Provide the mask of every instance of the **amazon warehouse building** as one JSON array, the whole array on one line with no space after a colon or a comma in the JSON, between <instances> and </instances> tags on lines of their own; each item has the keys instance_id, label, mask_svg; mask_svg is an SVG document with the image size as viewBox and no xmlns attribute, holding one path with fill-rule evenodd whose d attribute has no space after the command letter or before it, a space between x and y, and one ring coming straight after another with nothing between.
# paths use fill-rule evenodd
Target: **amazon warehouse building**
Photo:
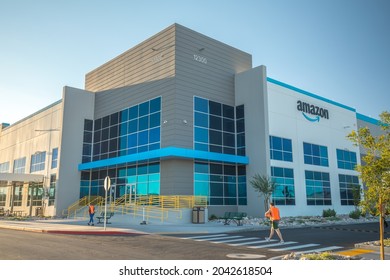
<instances>
[{"instance_id":1,"label":"amazon warehouse building","mask_svg":"<svg viewBox=\"0 0 390 280\"><path fill-rule=\"evenodd\" d=\"M109 176L113 187L110 193L118 198L130 192L139 196L203 196L207 198L207 214L221 216L226 211L241 211L255 217L264 217L264 201L249 183L255 174L267 175L275 180L277 184L271 198L281 210L282 216L321 215L324 209L333 209L339 214L347 214L354 209L352 187L362 183L353 167L361 162L361 150L345 137L352 131L366 125L380 133L377 120L357 113L355 109L268 77L265 66L252 67L252 55L177 24L174 24L85 75L85 90L64 86L61 100L11 125L3 123L0 128L0 209L32 215L61 216L72 204L85 197L105 196L104 179Z\"/></svg>"}]
</instances>

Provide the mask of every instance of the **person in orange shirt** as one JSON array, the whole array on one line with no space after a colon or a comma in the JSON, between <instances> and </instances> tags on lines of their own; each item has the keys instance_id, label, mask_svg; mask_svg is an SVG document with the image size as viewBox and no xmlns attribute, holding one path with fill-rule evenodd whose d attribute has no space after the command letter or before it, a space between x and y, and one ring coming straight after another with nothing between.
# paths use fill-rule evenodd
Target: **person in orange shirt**
<instances>
[{"instance_id":1,"label":"person in orange shirt","mask_svg":"<svg viewBox=\"0 0 390 280\"><path fill-rule=\"evenodd\" d=\"M94 226L94 222L93 218L95 213L95 209L94 205L90 204L89 203L89 208L88 210L90 218L89 223L88 221L88 225L90 225Z\"/></svg>"},{"instance_id":2,"label":"person in orange shirt","mask_svg":"<svg viewBox=\"0 0 390 280\"><path fill-rule=\"evenodd\" d=\"M275 231L277 234L280 239L280 243L284 243L284 242L279 226L280 216L280 212L278 208L274 206L274 203L272 202L271 201L269 210L265 213L265 217L269 218L271 222L271 226L270 233L269 237L264 238L268 241L270 241Z\"/></svg>"}]
</instances>

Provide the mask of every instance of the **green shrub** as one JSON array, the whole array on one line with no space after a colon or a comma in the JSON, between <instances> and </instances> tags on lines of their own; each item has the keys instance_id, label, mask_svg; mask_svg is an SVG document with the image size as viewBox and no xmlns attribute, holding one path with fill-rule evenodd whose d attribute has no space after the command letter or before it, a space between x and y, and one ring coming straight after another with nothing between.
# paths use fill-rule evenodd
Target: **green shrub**
<instances>
[{"instance_id":1,"label":"green shrub","mask_svg":"<svg viewBox=\"0 0 390 280\"><path fill-rule=\"evenodd\" d=\"M359 219L362 214L360 210L359 209L355 209L357 210L352 211L349 213L349 217L353 219Z\"/></svg>"},{"instance_id":2,"label":"green shrub","mask_svg":"<svg viewBox=\"0 0 390 280\"><path fill-rule=\"evenodd\" d=\"M333 209L326 209L328 210L323 210L323 212L322 216L325 217L335 217L336 215L336 211Z\"/></svg>"}]
</instances>

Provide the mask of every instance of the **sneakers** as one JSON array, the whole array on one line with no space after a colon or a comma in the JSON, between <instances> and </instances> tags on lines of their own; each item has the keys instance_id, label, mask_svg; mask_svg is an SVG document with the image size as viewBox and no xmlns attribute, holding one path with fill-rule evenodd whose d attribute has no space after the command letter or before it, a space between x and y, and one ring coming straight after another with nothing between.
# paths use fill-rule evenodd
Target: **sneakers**
<instances>
[{"instance_id":1,"label":"sneakers","mask_svg":"<svg viewBox=\"0 0 390 280\"><path fill-rule=\"evenodd\" d=\"M90 223L87 224L90 225Z\"/></svg>"},{"instance_id":2,"label":"sneakers","mask_svg":"<svg viewBox=\"0 0 390 280\"><path fill-rule=\"evenodd\" d=\"M284 244L284 240L280 240L279 244L280 242L280 244Z\"/></svg>"},{"instance_id":3,"label":"sneakers","mask_svg":"<svg viewBox=\"0 0 390 280\"><path fill-rule=\"evenodd\" d=\"M270 238L266 237L265 238L266 241L270 241Z\"/></svg>"}]
</instances>

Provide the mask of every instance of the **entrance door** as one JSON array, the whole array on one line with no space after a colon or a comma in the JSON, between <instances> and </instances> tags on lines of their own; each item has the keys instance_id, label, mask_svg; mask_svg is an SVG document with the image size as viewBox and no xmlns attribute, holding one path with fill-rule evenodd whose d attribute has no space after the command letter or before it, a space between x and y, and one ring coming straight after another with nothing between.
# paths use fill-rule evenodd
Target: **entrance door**
<instances>
[{"instance_id":1,"label":"entrance door","mask_svg":"<svg viewBox=\"0 0 390 280\"><path fill-rule=\"evenodd\" d=\"M135 204L137 199L137 197L136 184L127 184L125 187L125 204Z\"/></svg>"}]
</instances>

